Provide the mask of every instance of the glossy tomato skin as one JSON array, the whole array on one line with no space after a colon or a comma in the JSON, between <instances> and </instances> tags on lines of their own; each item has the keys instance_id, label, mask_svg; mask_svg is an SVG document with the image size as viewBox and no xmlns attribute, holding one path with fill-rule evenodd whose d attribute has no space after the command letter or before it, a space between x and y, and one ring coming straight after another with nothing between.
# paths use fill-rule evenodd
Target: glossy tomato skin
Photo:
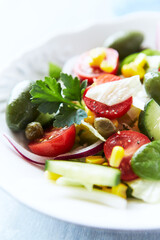
<instances>
[{"instance_id":1,"label":"glossy tomato skin","mask_svg":"<svg viewBox=\"0 0 160 240\"><path fill-rule=\"evenodd\" d=\"M32 152L38 155L52 157L59 156L57 155L63 154L69 151L70 151L73 146L75 141L76 131L74 124L69 127L61 128L54 128L50 129L45 132L43 137L39 139L37 139L29 143L29 147Z\"/></svg>"},{"instance_id":2,"label":"glossy tomato skin","mask_svg":"<svg viewBox=\"0 0 160 240\"><path fill-rule=\"evenodd\" d=\"M109 106L105 104L87 97L86 96L87 91L93 86L91 84L85 91L83 97L83 99L87 107L93 112L94 112L96 117L104 117L110 119L110 120L122 117L130 108L132 104L132 97L131 97L120 103L110 106ZM104 74L100 76L94 81L94 83L93 87L95 87L95 85L103 84L108 82L117 81L121 80L122 79L118 76L111 74Z\"/></svg>"},{"instance_id":3,"label":"glossy tomato skin","mask_svg":"<svg viewBox=\"0 0 160 240\"><path fill-rule=\"evenodd\" d=\"M73 71L78 78L82 81L87 79L89 85L93 83L94 79L105 73L105 72L100 69L101 68L95 67L91 67L89 64L89 52L85 52L87 53L82 54L79 58L76 64ZM105 59L109 62L107 63L110 64L114 66L114 68L111 74L116 74L118 70L119 56L118 52L114 49L110 48L106 48L106 52L107 58Z\"/></svg>"},{"instance_id":4,"label":"glossy tomato skin","mask_svg":"<svg viewBox=\"0 0 160 240\"><path fill-rule=\"evenodd\" d=\"M139 177L137 176L132 170L130 162L133 155L141 146L150 142L150 141L148 138L148 137L141 133L130 130L126 130L124 131L118 132L109 137L106 141L104 145L104 149L105 157L109 160L110 157L112 152L113 147L117 146L121 146L124 148L125 154L124 158L123 158L119 167L119 168L121 171L121 179L125 181L130 181L135 179Z\"/></svg>"},{"instance_id":5,"label":"glossy tomato skin","mask_svg":"<svg viewBox=\"0 0 160 240\"><path fill-rule=\"evenodd\" d=\"M113 74L106 73L99 76L99 77L94 80L94 84L97 85L98 85L109 82L117 81L123 79L119 76L117 76Z\"/></svg>"}]
</instances>

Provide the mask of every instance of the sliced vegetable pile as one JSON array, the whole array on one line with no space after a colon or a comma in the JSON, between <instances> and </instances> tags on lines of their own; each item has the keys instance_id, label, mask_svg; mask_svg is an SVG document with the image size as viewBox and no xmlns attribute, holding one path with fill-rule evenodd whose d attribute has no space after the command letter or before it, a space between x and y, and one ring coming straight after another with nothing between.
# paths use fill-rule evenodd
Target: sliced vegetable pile
<instances>
[{"instance_id":1,"label":"sliced vegetable pile","mask_svg":"<svg viewBox=\"0 0 160 240\"><path fill-rule=\"evenodd\" d=\"M72 67L68 70L71 74L66 74L57 64L49 63L49 76L35 82L25 81L17 85L13 90L6 109L6 122L11 130L17 132L23 131L28 142L28 151L16 143L10 137L6 136L9 141L24 158L37 164L45 164L46 175L58 184L88 189L92 194L94 199L115 207L124 207L126 197L134 197L150 203L160 202L160 71L160 51L151 49L145 49L142 45L144 37L142 33L137 31L116 33L105 40L104 45L87 51L74 60ZM86 195L90 199L90 195Z\"/></svg>"}]
</instances>

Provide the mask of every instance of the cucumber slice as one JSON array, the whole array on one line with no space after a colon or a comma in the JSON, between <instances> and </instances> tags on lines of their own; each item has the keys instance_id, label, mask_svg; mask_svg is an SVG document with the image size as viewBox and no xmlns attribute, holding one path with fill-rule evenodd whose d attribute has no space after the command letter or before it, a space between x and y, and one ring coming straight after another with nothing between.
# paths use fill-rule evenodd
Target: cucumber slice
<instances>
[{"instance_id":1,"label":"cucumber slice","mask_svg":"<svg viewBox=\"0 0 160 240\"><path fill-rule=\"evenodd\" d=\"M90 164L78 162L64 161L48 160L47 162L46 160L45 170L56 173L68 178L77 180L77 181L82 183L95 185L106 186L114 186L119 184L120 182L120 177L121 173L120 170L105 166L98 165L94 164Z\"/></svg>"},{"instance_id":2,"label":"cucumber slice","mask_svg":"<svg viewBox=\"0 0 160 240\"><path fill-rule=\"evenodd\" d=\"M144 111L142 111L139 117L139 127L140 131L146 135L152 140L159 140L160 138L160 107L152 98L147 104L144 109Z\"/></svg>"}]
</instances>

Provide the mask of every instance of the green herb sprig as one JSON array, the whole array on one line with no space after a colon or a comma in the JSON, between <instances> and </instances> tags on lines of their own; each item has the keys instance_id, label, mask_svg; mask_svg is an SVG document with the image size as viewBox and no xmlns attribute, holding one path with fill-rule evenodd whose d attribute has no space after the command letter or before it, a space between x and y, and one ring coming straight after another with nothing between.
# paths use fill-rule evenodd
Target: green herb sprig
<instances>
[{"instance_id":1,"label":"green herb sprig","mask_svg":"<svg viewBox=\"0 0 160 240\"><path fill-rule=\"evenodd\" d=\"M87 85L87 81L86 80L81 83L77 77L74 78L70 75L62 73L60 75L60 79L58 82L55 78L49 77L45 77L44 81L38 79L35 84L34 83L30 92L31 96L31 100L33 103L38 105L38 110L43 113L55 114L55 119L52 126L58 127L62 127L69 126L75 123L80 124L82 119L87 117L84 107L82 103L82 97L85 89Z\"/></svg>"}]
</instances>

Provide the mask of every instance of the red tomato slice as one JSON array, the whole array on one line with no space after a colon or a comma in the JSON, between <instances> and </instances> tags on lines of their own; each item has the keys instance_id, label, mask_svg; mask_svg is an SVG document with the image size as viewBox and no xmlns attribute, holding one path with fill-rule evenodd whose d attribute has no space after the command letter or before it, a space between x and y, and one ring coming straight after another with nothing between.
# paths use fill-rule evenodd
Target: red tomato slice
<instances>
[{"instance_id":1,"label":"red tomato slice","mask_svg":"<svg viewBox=\"0 0 160 240\"><path fill-rule=\"evenodd\" d=\"M122 78L113 74L103 74L101 75L97 78L94 80L94 82L97 86L98 85L108 82L117 81L122 79Z\"/></svg>"},{"instance_id":2,"label":"red tomato slice","mask_svg":"<svg viewBox=\"0 0 160 240\"><path fill-rule=\"evenodd\" d=\"M88 83L89 85L93 83L93 79L96 78L102 74L106 73L99 68L97 67L91 67L89 64L89 58L90 60L89 52L85 52L87 53L82 54L79 58L74 68L74 72L80 80L83 80L88 79ZM113 49L109 48L106 48L106 55L107 55L106 59L109 65L112 65L114 68L112 72L110 73L115 74L116 74L118 69L118 65L119 55L117 51Z\"/></svg>"},{"instance_id":3,"label":"red tomato slice","mask_svg":"<svg viewBox=\"0 0 160 240\"><path fill-rule=\"evenodd\" d=\"M106 141L104 145L104 152L107 159L109 160L110 156L111 156L112 150L114 146L121 146L124 148L125 154L124 158L123 158L119 167L119 168L121 171L121 179L125 181L130 181L135 179L139 177L133 172L133 171L131 167L130 161L133 155L141 146L150 142L150 141L148 138L148 137L141 133L130 130L126 130L124 131L118 132L109 137Z\"/></svg>"},{"instance_id":4,"label":"red tomato slice","mask_svg":"<svg viewBox=\"0 0 160 240\"><path fill-rule=\"evenodd\" d=\"M63 128L53 128L45 132L43 137L35 140L29 143L29 147L32 152L38 155L46 156L50 157L54 157L56 156L67 152L70 151L73 146L75 141L76 131L74 124L69 127Z\"/></svg>"},{"instance_id":5,"label":"red tomato slice","mask_svg":"<svg viewBox=\"0 0 160 240\"><path fill-rule=\"evenodd\" d=\"M112 120L113 119L119 118L125 114L130 108L132 104L132 97L131 97L120 103L110 106L109 106L105 104L87 97L86 96L87 91L93 86L91 84L85 91L83 97L83 99L86 105L91 111L95 113L96 117L104 117ZM95 81L94 83L97 85L102 84L108 82L121 80L121 78L112 74L103 74L103 75L98 77Z\"/></svg>"}]
</instances>

